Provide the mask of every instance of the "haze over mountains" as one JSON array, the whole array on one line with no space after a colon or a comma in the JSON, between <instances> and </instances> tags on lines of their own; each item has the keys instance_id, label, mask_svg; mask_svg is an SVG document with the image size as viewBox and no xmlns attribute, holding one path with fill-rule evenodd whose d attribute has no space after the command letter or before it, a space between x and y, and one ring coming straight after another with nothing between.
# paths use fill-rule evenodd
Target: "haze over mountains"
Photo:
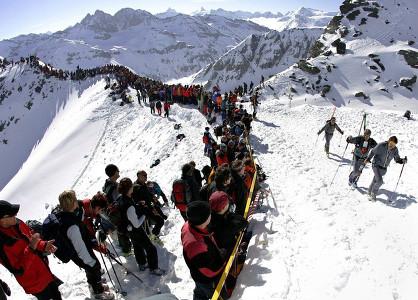
<instances>
[{"instance_id":1,"label":"haze over mountains","mask_svg":"<svg viewBox=\"0 0 418 300\"><path fill-rule=\"evenodd\" d=\"M279 15L238 12L228 12L220 9L209 13L201 12L191 16L183 14L177 14L171 10L164 16L160 14L155 16L145 11L126 8L119 11L113 16L98 10L93 15L89 14L78 23L64 30L50 34L32 34L19 36L11 39L0 41L0 56L17 59L24 56L35 54L45 61L59 68L73 70L78 66L86 68L102 65L109 63L122 64L128 66L140 74L157 79L168 80L192 75L216 60L222 55L252 34L264 34L272 29L253 22L244 17L274 18ZM305 23L309 15L315 15L316 10L308 9L302 9L285 15L286 25L282 28L311 27L319 26ZM325 27L324 20L321 24ZM325 19L330 20L328 15Z\"/></svg>"}]
</instances>

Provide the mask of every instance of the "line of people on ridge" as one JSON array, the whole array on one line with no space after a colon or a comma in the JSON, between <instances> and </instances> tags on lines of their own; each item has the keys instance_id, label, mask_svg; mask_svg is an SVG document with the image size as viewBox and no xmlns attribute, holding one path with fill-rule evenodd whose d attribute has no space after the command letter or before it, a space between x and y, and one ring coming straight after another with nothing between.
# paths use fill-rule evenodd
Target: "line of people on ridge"
<instances>
[{"instance_id":1,"label":"line of people on ridge","mask_svg":"<svg viewBox=\"0 0 418 300\"><path fill-rule=\"evenodd\" d=\"M256 168L253 162L245 141L251 126L251 120L247 126L240 126L240 130L234 130L235 126L241 122L228 117L218 128L221 141L219 148L210 131L210 127L206 127L203 137L204 149L204 155L209 156L211 160L211 166L206 166L201 170L204 176L205 184L201 186L200 172L196 170L193 164L183 164L181 179L174 181L173 186L172 199L185 222L182 228L181 237L183 248L183 255L195 284L193 295L194 300L210 299L221 276L228 258L232 251L239 233L247 228L248 223L244 216L247 200ZM230 273L221 292L222 299L228 299L231 295L238 275L245 260L246 248L252 232L246 232L237 257L237 268Z\"/></svg>"},{"instance_id":2,"label":"line of people on ridge","mask_svg":"<svg viewBox=\"0 0 418 300\"><path fill-rule=\"evenodd\" d=\"M403 164L407 163L407 157L401 158L397 147L398 141L397 136L392 136L386 141L378 144L371 136L371 129L365 129L362 135L354 137L350 135L346 140L347 144L354 144L355 146L353 153L353 169L349 176L349 185L357 188L357 183L361 174L362 174L364 168L370 161L372 164L372 169L374 176L368 189L368 193L370 200L375 201L380 188L383 184L383 178L391 161L395 160L396 163ZM344 133L336 123L336 119L334 116L316 133L319 135L323 132L325 132L325 151L328 156L329 152L329 146L335 130L339 131L342 136Z\"/></svg>"}]
</instances>

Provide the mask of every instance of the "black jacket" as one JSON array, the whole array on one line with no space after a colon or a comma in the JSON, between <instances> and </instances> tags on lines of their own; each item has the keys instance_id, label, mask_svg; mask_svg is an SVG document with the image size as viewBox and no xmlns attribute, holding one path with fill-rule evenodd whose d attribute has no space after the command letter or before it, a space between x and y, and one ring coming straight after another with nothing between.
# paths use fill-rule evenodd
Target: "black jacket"
<instances>
[{"instance_id":1,"label":"black jacket","mask_svg":"<svg viewBox=\"0 0 418 300\"><path fill-rule=\"evenodd\" d=\"M200 188L194 177L195 176L188 176L184 175L183 174L182 179L186 181L189 186L191 193L191 202L193 201L197 201L201 200L200 197L200 193L199 195Z\"/></svg>"},{"instance_id":2,"label":"black jacket","mask_svg":"<svg viewBox=\"0 0 418 300\"><path fill-rule=\"evenodd\" d=\"M223 248L227 249L229 255L232 250L235 244L238 233L242 230L248 225L248 221L244 219L241 215L234 213L227 212L226 214L222 215L212 212L211 217L211 222L209 228L214 234L215 239L219 248Z\"/></svg>"}]
</instances>

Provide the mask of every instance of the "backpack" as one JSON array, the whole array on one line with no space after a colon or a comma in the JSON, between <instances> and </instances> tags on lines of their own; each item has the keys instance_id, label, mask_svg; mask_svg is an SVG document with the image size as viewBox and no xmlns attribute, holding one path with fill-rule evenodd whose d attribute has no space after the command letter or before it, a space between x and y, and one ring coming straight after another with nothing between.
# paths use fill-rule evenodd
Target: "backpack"
<instances>
[{"instance_id":1,"label":"backpack","mask_svg":"<svg viewBox=\"0 0 418 300\"><path fill-rule=\"evenodd\" d=\"M209 142L209 137L207 133L204 134L202 139L204 144L208 144Z\"/></svg>"},{"instance_id":2,"label":"backpack","mask_svg":"<svg viewBox=\"0 0 418 300\"><path fill-rule=\"evenodd\" d=\"M214 132L217 137L222 136L222 132L223 126L219 125L220 126L215 127Z\"/></svg>"},{"instance_id":3,"label":"backpack","mask_svg":"<svg viewBox=\"0 0 418 300\"><path fill-rule=\"evenodd\" d=\"M120 204L118 200L119 198L112 203L108 205L107 210L107 215L111 223L117 228L119 228L122 224L122 214L120 208Z\"/></svg>"},{"instance_id":4,"label":"backpack","mask_svg":"<svg viewBox=\"0 0 418 300\"><path fill-rule=\"evenodd\" d=\"M28 227L35 233L39 233L41 237L43 237L42 228L42 223L36 220L28 220L25 222Z\"/></svg>"},{"instance_id":5,"label":"backpack","mask_svg":"<svg viewBox=\"0 0 418 300\"><path fill-rule=\"evenodd\" d=\"M188 184L185 180L181 179L178 179L173 182L171 198L172 201L175 205L181 212L185 212L187 207L187 204L190 202L191 198L191 193L190 188Z\"/></svg>"},{"instance_id":6,"label":"backpack","mask_svg":"<svg viewBox=\"0 0 418 300\"><path fill-rule=\"evenodd\" d=\"M43 239L47 241L50 240L55 240L54 244L57 248L56 252L53 252L55 256L64 263L68 263L75 254L74 249L70 241L67 237L65 233L62 232L61 228L60 215L58 210L54 209L47 217L44 221L42 225L42 231Z\"/></svg>"}]
</instances>

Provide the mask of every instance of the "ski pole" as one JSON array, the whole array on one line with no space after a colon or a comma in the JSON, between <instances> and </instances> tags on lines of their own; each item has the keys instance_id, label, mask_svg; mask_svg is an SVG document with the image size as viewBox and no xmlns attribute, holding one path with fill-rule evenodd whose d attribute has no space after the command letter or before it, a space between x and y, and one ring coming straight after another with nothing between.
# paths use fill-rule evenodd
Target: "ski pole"
<instances>
[{"instance_id":1,"label":"ski pole","mask_svg":"<svg viewBox=\"0 0 418 300\"><path fill-rule=\"evenodd\" d=\"M400 179L402 175L405 164L405 160L402 165L402 167L397 183L393 192L392 193L391 198L390 196L389 202L392 202L393 197L396 192ZM405 158L406 160L406 157Z\"/></svg>"},{"instance_id":2,"label":"ski pole","mask_svg":"<svg viewBox=\"0 0 418 300\"><path fill-rule=\"evenodd\" d=\"M108 269L103 256L102 252L99 251L101 258L105 268L107 274L113 287L116 292L118 291L111 277Z\"/></svg>"},{"instance_id":3,"label":"ski pole","mask_svg":"<svg viewBox=\"0 0 418 300\"><path fill-rule=\"evenodd\" d=\"M120 288L120 294L123 294L121 295L126 296L127 294L127 292L123 291L119 278L117 275L116 271L112 263L111 262L110 258L109 261L111 264L111 266L113 270L114 274ZM108 253L110 253L109 250Z\"/></svg>"},{"instance_id":4,"label":"ski pole","mask_svg":"<svg viewBox=\"0 0 418 300\"><path fill-rule=\"evenodd\" d=\"M341 161L340 164L339 164L335 173L330 184L330 186L332 185L335 179L339 169L341 167L342 163ZM341 159L342 161L344 158L344 156L349 144L348 142L347 144L344 151L342 156Z\"/></svg>"},{"instance_id":5,"label":"ski pole","mask_svg":"<svg viewBox=\"0 0 418 300\"><path fill-rule=\"evenodd\" d=\"M319 137L319 135L317 135L317 137L313 147L312 151L315 150Z\"/></svg>"},{"instance_id":6,"label":"ski pole","mask_svg":"<svg viewBox=\"0 0 418 300\"><path fill-rule=\"evenodd\" d=\"M157 288L153 288L148 285L139 277L132 271L126 267L120 262L119 262L113 254L114 253L108 252L108 258L113 260L125 270L125 271L128 275L132 275L135 278L142 284L147 288L157 294L161 294L161 291ZM112 265L113 267L113 264Z\"/></svg>"},{"instance_id":7,"label":"ski pole","mask_svg":"<svg viewBox=\"0 0 418 300\"><path fill-rule=\"evenodd\" d=\"M111 258L114 261L119 265L129 274L133 276L139 281L144 284L144 281L135 274L121 263L121 262L117 260L115 256L111 253L110 252L107 254L110 260Z\"/></svg>"},{"instance_id":8,"label":"ski pole","mask_svg":"<svg viewBox=\"0 0 418 300\"><path fill-rule=\"evenodd\" d=\"M343 135L341 133L338 147L342 146L341 145L341 143L342 137Z\"/></svg>"},{"instance_id":9,"label":"ski pole","mask_svg":"<svg viewBox=\"0 0 418 300\"><path fill-rule=\"evenodd\" d=\"M118 283L119 287L119 289L117 289L111 277L108 269L103 256L102 252L99 251L100 255L104 265L109 278L113 287L116 292L116 293L120 293L122 296L126 296L127 294L127 292L125 291L123 291L121 284L115 270L113 266L113 264L111 264L113 270L115 275L115 277ZM112 262L109 259L110 263Z\"/></svg>"}]
</instances>

